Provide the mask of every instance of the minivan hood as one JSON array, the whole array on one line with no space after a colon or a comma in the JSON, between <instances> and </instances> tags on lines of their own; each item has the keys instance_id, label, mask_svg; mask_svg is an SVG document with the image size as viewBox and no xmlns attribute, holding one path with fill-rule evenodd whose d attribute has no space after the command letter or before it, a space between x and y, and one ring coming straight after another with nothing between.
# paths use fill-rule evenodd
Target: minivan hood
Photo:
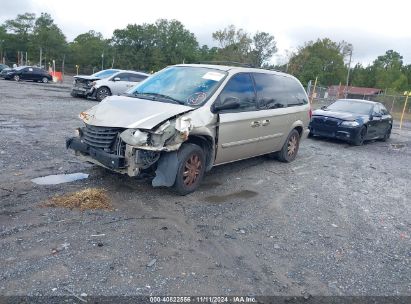
<instances>
[{"instance_id":1,"label":"minivan hood","mask_svg":"<svg viewBox=\"0 0 411 304\"><path fill-rule=\"evenodd\" d=\"M123 96L111 96L104 99L102 102L88 110L81 113L80 117L85 123L96 126L128 128L151 129L166 120L177 115L193 110L193 108L188 106L162 102Z\"/></svg>"}]
</instances>

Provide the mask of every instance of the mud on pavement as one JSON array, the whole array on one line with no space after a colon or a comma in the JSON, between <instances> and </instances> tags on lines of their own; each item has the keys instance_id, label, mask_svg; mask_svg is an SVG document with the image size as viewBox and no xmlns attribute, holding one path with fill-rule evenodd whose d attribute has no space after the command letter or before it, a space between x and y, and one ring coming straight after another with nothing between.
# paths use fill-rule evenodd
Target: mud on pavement
<instances>
[{"instance_id":1,"label":"mud on pavement","mask_svg":"<svg viewBox=\"0 0 411 304\"><path fill-rule=\"evenodd\" d=\"M410 263L411 131L394 129L392 137L388 142L375 141L360 147L353 147L341 142L321 139L305 139L295 162L287 164L260 157L214 168L207 176L199 191L185 197L177 196L167 189L152 189L149 177L138 179L119 175L77 160L65 147L65 141L81 123L77 115L97 103L91 100L72 98L69 93L69 79L65 85L22 83L0 80L0 295L70 295L70 291L76 294L101 295L378 295L410 295ZM89 188L104 189L111 203L109 209L80 210L76 208L44 207L44 203L54 197L78 192ZM72 173L87 173L89 178L52 185L39 185L30 180L42 176Z\"/></svg>"}]
</instances>

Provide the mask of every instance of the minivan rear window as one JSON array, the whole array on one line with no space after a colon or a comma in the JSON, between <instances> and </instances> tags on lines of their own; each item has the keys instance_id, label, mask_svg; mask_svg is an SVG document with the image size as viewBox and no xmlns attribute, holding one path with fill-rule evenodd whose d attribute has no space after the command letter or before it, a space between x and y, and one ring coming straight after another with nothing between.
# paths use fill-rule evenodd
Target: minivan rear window
<instances>
[{"instance_id":1,"label":"minivan rear window","mask_svg":"<svg viewBox=\"0 0 411 304\"><path fill-rule=\"evenodd\" d=\"M253 74L256 86L258 102L258 107L261 109L271 109L282 108L306 104L308 101L305 92L299 83L294 78L274 74L254 73Z\"/></svg>"}]
</instances>

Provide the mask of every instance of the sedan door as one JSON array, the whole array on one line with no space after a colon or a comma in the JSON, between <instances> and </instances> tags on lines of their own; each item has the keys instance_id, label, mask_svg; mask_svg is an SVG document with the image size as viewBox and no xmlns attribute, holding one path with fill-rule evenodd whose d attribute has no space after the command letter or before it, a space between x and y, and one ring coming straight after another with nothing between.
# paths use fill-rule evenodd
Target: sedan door
<instances>
[{"instance_id":1,"label":"sedan door","mask_svg":"<svg viewBox=\"0 0 411 304\"><path fill-rule=\"evenodd\" d=\"M128 73L119 73L111 78L110 88L112 95L118 95L123 93L126 91L127 91L129 83Z\"/></svg>"},{"instance_id":2,"label":"sedan door","mask_svg":"<svg viewBox=\"0 0 411 304\"><path fill-rule=\"evenodd\" d=\"M237 103L238 107L218 111L219 120L218 125L218 144L215 164L220 164L247 158L265 153L266 149L262 133L263 123L261 116L261 112L257 110L255 89L250 73L240 73L234 75L228 82L214 105L214 109L219 106L223 106L229 103Z\"/></svg>"},{"instance_id":3,"label":"sedan door","mask_svg":"<svg viewBox=\"0 0 411 304\"><path fill-rule=\"evenodd\" d=\"M367 138L370 139L374 139L379 137L383 134L383 130L384 126L383 127L384 122L379 104L375 104L373 108L370 121L369 121L368 125Z\"/></svg>"}]
</instances>

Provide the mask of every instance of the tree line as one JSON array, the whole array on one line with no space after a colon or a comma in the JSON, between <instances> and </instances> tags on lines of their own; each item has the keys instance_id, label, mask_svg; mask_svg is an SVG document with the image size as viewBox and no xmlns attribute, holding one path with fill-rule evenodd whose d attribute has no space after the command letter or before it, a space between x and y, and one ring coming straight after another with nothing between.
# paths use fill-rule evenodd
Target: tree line
<instances>
[{"instance_id":1,"label":"tree line","mask_svg":"<svg viewBox=\"0 0 411 304\"><path fill-rule=\"evenodd\" d=\"M230 25L211 34L217 46L213 47L199 44L196 36L177 20L160 19L153 23L129 24L125 29L115 29L111 38L105 39L101 33L91 30L76 37L72 42L68 42L64 34L48 13L42 13L39 17L32 13L18 14L14 19L6 20L0 27L0 60L10 64L17 63L25 63L47 67L54 60L59 71L63 66L67 72L76 72L76 65L81 73L88 73L111 67L152 72L171 64L222 61L229 61L249 64L253 66L280 70L295 75L304 85L317 77L321 85L345 84L348 71L348 59L352 52L352 46L345 41L335 42L327 38L307 42L289 55L285 64L273 66L270 62L277 49L274 36L266 32L249 33L243 29ZM411 65L404 65L402 55L390 49L384 55L378 56L371 65L352 64L350 71L349 84L355 86L374 87L399 91L411 88Z\"/></svg>"}]
</instances>

